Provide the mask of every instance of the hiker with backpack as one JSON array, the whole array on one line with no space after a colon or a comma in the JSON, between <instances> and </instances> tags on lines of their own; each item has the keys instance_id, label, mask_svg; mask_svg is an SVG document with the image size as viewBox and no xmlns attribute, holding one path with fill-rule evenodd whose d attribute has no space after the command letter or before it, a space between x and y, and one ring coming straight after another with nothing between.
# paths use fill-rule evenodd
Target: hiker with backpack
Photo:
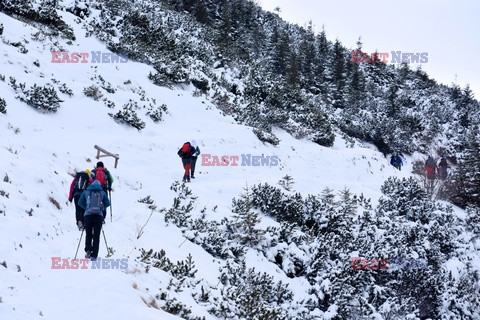
<instances>
[{"instance_id":1,"label":"hiker with backpack","mask_svg":"<svg viewBox=\"0 0 480 320\"><path fill-rule=\"evenodd\" d=\"M445 156L442 156L438 165L439 179L444 180L447 178L448 172L448 168L449 166Z\"/></svg>"},{"instance_id":2,"label":"hiker with backpack","mask_svg":"<svg viewBox=\"0 0 480 320\"><path fill-rule=\"evenodd\" d=\"M432 180L436 179L435 178L436 172L436 163L432 156L430 155L429 154L428 158L425 163L427 178L427 179Z\"/></svg>"},{"instance_id":3,"label":"hiker with backpack","mask_svg":"<svg viewBox=\"0 0 480 320\"><path fill-rule=\"evenodd\" d=\"M183 182L190 182L190 172L192 160L192 157L195 152L195 149L191 146L190 142L186 142L182 146L177 153L180 157L182 160L182 162L184 170Z\"/></svg>"},{"instance_id":4,"label":"hiker with backpack","mask_svg":"<svg viewBox=\"0 0 480 320\"><path fill-rule=\"evenodd\" d=\"M392 165L399 170L401 170L401 166L403 165L403 161L400 155L399 155L397 151L391 158L390 163Z\"/></svg>"},{"instance_id":5,"label":"hiker with backpack","mask_svg":"<svg viewBox=\"0 0 480 320\"><path fill-rule=\"evenodd\" d=\"M83 222L84 214L84 209L77 204L81 195L86 189L94 180L90 177L90 170L86 169L85 171L77 172L71 184L70 189L68 200L71 202L74 200L75 207L76 223L80 231L84 228Z\"/></svg>"},{"instance_id":6,"label":"hiker with backpack","mask_svg":"<svg viewBox=\"0 0 480 320\"><path fill-rule=\"evenodd\" d=\"M80 207L85 208L84 219L84 223L86 236L85 241L85 245L86 259L90 258L93 262L98 257L100 234L106 211L105 209L110 206L110 202L106 193L103 189L100 182L98 180L94 180L92 184L82 193L78 202Z\"/></svg>"},{"instance_id":7,"label":"hiker with backpack","mask_svg":"<svg viewBox=\"0 0 480 320\"><path fill-rule=\"evenodd\" d=\"M100 162L97 162L96 168L92 170L91 174L93 179L97 180L101 183L102 188L106 193L112 190L112 185L114 181L114 180L111 174L108 169L105 168L103 162L99 161Z\"/></svg>"},{"instance_id":8,"label":"hiker with backpack","mask_svg":"<svg viewBox=\"0 0 480 320\"><path fill-rule=\"evenodd\" d=\"M92 170L91 174L92 178L99 181L104 192L111 197L112 185L114 181L114 180L111 174L108 169L105 168L103 163L104 162L100 161L96 163L96 168ZM106 217L106 208L103 210L105 210L104 214Z\"/></svg>"},{"instance_id":9,"label":"hiker with backpack","mask_svg":"<svg viewBox=\"0 0 480 320\"><path fill-rule=\"evenodd\" d=\"M191 145L191 146L194 150L194 153L192 154L191 163L191 178L194 179L195 177L194 175L197 158L200 154L200 150L195 140L192 140Z\"/></svg>"}]
</instances>

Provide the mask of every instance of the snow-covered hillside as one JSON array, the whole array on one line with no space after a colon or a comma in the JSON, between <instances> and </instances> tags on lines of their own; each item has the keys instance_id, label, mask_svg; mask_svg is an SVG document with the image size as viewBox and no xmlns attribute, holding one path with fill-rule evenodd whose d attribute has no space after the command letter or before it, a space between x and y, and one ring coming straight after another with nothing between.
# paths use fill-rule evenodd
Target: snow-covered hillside
<instances>
[{"instance_id":1,"label":"snow-covered hillside","mask_svg":"<svg viewBox=\"0 0 480 320\"><path fill-rule=\"evenodd\" d=\"M241 197L245 188L264 183L279 187L277 182L287 175L294 178L293 193L319 195L327 188L333 189L334 195L345 189L371 199L374 206L382 195L380 188L388 176L409 177L411 173L413 159L408 158L402 171L395 170L375 148L358 144L352 147L337 135L333 148L326 148L305 140L298 140L280 130L274 132L281 141L278 146L261 143L250 128L239 124L216 109L208 97L195 95L193 86L171 89L154 85L147 77L153 68L136 62L118 63L52 63L52 51L62 48L68 52L110 52L94 37L85 37L85 31L72 14L61 12L63 18L74 30L77 39L73 41L41 35L36 27L0 13L0 20L5 28L0 44L0 96L7 102L7 114L0 114L1 159L0 178L0 264L0 319L81 319L92 316L101 319L180 319L164 310L175 310L175 300L193 311L191 315L183 314L183 318L222 319L209 312L210 304L198 302L199 288L209 288L210 296L220 298L220 268L227 266L226 260L213 256L190 239L199 235L166 221L164 208L168 211L180 193L171 189L172 184L182 179L183 171L177 151L185 141L196 140L203 154L215 156L239 156L241 165L242 155L279 157L278 166L205 166L199 157L196 178L187 186L196 198L190 216L199 218L205 213L207 221L220 221L225 218L232 218L232 199ZM102 159L115 178L112 195L113 222L108 218L104 228L108 246L114 249L113 259L128 259L128 269L52 269L52 258L73 259L81 233L76 229L74 207L67 199L73 172L93 168L97 160L94 144L121 156L116 169L112 157ZM248 249L245 256L246 268L253 268L289 285L295 305L309 297L311 287L303 277L288 277L272 258L258 250ZM62 101L57 112L43 114L15 97L22 95L11 86L10 76L29 87L50 84L55 88ZM158 252L162 250L174 264L192 257L198 272L183 283L168 272L152 267L146 273L145 265L138 260L141 248ZM138 109L134 109L147 126L141 130L115 122L110 115L129 103L137 102ZM161 122L156 123L146 114L151 105L160 106L164 104L168 108ZM102 88L103 97L98 102L84 94L84 89L92 85L111 88L110 93ZM310 313L312 318L325 319L336 315L334 307L325 312L317 309ZM273 218L261 215L261 229L281 226ZM148 196L154 200L157 208L146 225L152 211L139 200ZM463 266L457 259L452 259L449 268L459 275ZM103 258L108 252L102 235L99 255ZM73 91L73 97L59 91L63 84ZM478 270L479 256L471 252L471 257ZM84 256L82 239L78 256ZM116 106L108 108L105 98Z\"/></svg>"}]
</instances>

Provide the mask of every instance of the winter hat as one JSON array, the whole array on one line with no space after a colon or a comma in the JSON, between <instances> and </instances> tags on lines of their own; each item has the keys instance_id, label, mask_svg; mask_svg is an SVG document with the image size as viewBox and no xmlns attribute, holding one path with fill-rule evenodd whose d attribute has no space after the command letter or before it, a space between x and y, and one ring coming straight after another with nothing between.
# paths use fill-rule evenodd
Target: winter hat
<instances>
[{"instance_id":1,"label":"winter hat","mask_svg":"<svg viewBox=\"0 0 480 320\"><path fill-rule=\"evenodd\" d=\"M193 140L192 139L191 144L193 147L197 147L197 144L195 140Z\"/></svg>"},{"instance_id":2,"label":"winter hat","mask_svg":"<svg viewBox=\"0 0 480 320\"><path fill-rule=\"evenodd\" d=\"M85 172L86 173L90 176L91 172L89 169L86 169Z\"/></svg>"},{"instance_id":3,"label":"winter hat","mask_svg":"<svg viewBox=\"0 0 480 320\"><path fill-rule=\"evenodd\" d=\"M104 168L104 166L103 162L99 161L99 163L98 161L96 167L99 168Z\"/></svg>"},{"instance_id":4,"label":"winter hat","mask_svg":"<svg viewBox=\"0 0 480 320\"><path fill-rule=\"evenodd\" d=\"M99 181L98 180L94 180L92 184L90 185L101 185Z\"/></svg>"}]
</instances>

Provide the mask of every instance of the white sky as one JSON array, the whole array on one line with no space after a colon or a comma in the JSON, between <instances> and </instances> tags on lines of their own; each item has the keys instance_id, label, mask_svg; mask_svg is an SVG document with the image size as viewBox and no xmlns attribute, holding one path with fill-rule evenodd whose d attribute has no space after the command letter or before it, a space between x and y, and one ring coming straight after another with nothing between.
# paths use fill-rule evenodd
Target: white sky
<instances>
[{"instance_id":1,"label":"white sky","mask_svg":"<svg viewBox=\"0 0 480 320\"><path fill-rule=\"evenodd\" d=\"M456 83L463 88L469 83L477 99L480 99L480 0L414 0L367 2L348 0L256 0L266 10L272 11L276 7L280 8L280 16L286 20L304 26L310 19L318 33L324 24L328 40L339 39L347 48L354 49L359 36L362 36L363 52L387 52L396 51L421 53L428 52L428 62L421 64L423 70L440 83L449 84ZM417 65L411 65L414 70Z\"/></svg>"}]
</instances>

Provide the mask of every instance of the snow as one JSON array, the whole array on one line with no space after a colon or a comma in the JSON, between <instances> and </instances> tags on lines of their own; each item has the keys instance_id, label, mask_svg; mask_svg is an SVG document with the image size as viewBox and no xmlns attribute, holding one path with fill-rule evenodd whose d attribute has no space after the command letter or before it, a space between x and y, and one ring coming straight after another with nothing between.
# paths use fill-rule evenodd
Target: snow
<instances>
[{"instance_id":1,"label":"snow","mask_svg":"<svg viewBox=\"0 0 480 320\"><path fill-rule=\"evenodd\" d=\"M296 140L281 129L274 132L282 142L276 147L260 142L249 127L236 124L231 117L224 116L205 98L192 96L193 88L171 89L156 86L146 78L153 68L133 61L123 64L52 64L50 48L59 49L48 40L39 43L30 38L37 30L33 27L0 13L0 20L6 27L0 46L0 74L6 76L6 82L0 82L0 94L7 102L7 115L0 115L1 158L0 187L8 196L0 196L1 224L0 263L6 261L7 267L0 267L0 319L32 319L41 316L46 319L82 319L93 315L101 319L180 319L163 311L146 306L142 299L149 301L167 285L171 277L163 271L153 269L147 274L135 260L140 255L139 248L166 250L166 256L174 262L185 259L191 253L200 278L214 287L218 282L219 269L224 263L212 257L199 246L185 239L180 229L164 222L163 214L155 212L138 240L138 230L148 219L150 211L139 199L151 195L158 207L170 208L175 197L170 184L182 178L183 170L176 152L185 141L196 139L203 154L240 156L244 154L278 156L279 166L202 166L199 157L196 178L189 186L198 198L194 212L198 213L205 206L209 211L208 219L217 220L231 216L231 199L240 195L245 186L268 182L274 186L287 173L294 178L294 190L303 194L319 194L327 187L337 191L347 188L376 202L380 196L380 185L390 176L406 177L410 175L412 160L408 159L402 171L395 170L383 155L370 146L358 145L350 149L339 136L332 148L325 148L305 140ZM52 257L73 258L80 236L75 224L73 204L66 202L73 171L93 168L96 162L94 144L121 156L116 169L112 158L102 159L114 177L113 208L113 222L108 218L104 230L108 243L115 251L113 259L128 258L128 269L84 270L52 270ZM142 132L116 123L107 114L112 111L101 101L95 101L83 94L83 89L95 83L91 78L99 74L118 91L114 94L104 93L118 108L132 99L144 105L138 92L143 89L147 97L167 105L169 113L159 125L146 118L147 126ZM53 78L67 85L75 93L72 98L60 93L63 103L56 114L41 114L18 100L8 82L10 75L28 86L50 83ZM247 265L288 283L297 296L306 297L301 279L287 279L278 267L256 253L248 252ZM63 17L74 28L77 39L71 45L59 39L61 46L71 52L108 51L97 39L88 37L70 14L63 12ZM193 307L196 314L215 319L196 304L188 293L182 293L183 303ZM25 39L28 54L19 54L18 49L4 42ZM336 315L337 306L331 306L322 318L329 319ZM99 253L102 258L107 253L102 236ZM452 271L462 267L453 260L448 266ZM262 216L263 223L275 224L272 220ZM78 255L83 256L83 238ZM2 181L6 174L11 182ZM38 59L40 67L32 65Z\"/></svg>"}]
</instances>

